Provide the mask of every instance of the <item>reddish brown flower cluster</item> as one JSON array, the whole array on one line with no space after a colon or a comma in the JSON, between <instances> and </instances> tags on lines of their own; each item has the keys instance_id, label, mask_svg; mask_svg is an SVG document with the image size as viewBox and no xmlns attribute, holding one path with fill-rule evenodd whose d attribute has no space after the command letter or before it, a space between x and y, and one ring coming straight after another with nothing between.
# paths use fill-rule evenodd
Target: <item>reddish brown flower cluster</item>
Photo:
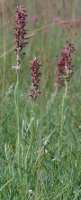
<instances>
[{"instance_id":1,"label":"reddish brown flower cluster","mask_svg":"<svg viewBox=\"0 0 81 200\"><path fill-rule=\"evenodd\" d=\"M26 11L24 7L24 6L19 5L21 6L17 7L17 8L15 16L15 24L16 24L14 28L15 30L16 45L15 52L16 50L17 59L15 68L18 69L20 69L22 59L24 58L25 54L25 52L23 52L23 49L27 43L27 41L28 37L26 36L27 32L27 30L25 28L27 21L26 23L26 18L27 16Z\"/></svg>"},{"instance_id":2,"label":"reddish brown flower cluster","mask_svg":"<svg viewBox=\"0 0 81 200\"><path fill-rule=\"evenodd\" d=\"M71 56L72 54L75 50L73 43L72 44L71 40L68 40L64 49L62 50L61 57L60 61L57 66L58 67L56 73L56 83L61 86L62 85L66 84L65 83L65 79L67 81L69 81L73 73L73 68L74 66L72 64L72 60Z\"/></svg>"},{"instance_id":3,"label":"reddish brown flower cluster","mask_svg":"<svg viewBox=\"0 0 81 200\"><path fill-rule=\"evenodd\" d=\"M40 74L39 70L41 65L40 62L39 58L35 57L34 58L31 63L31 72L32 82L33 88L31 89L30 96L33 98L31 99L36 99L39 94L39 84L41 72Z\"/></svg>"}]
</instances>

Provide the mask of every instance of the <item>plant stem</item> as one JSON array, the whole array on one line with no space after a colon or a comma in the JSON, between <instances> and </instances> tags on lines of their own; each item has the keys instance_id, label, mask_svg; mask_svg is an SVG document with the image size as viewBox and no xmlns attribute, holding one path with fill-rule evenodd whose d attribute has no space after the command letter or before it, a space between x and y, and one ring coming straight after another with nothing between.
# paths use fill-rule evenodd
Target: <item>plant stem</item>
<instances>
[{"instance_id":1,"label":"plant stem","mask_svg":"<svg viewBox=\"0 0 81 200\"><path fill-rule=\"evenodd\" d=\"M67 82L65 80L65 91L63 97L61 108L62 108L61 113L61 120L60 133L60 139L59 150L60 148L59 153L61 149L61 144L63 131L65 118L64 117L64 106L67 94Z\"/></svg>"},{"instance_id":2,"label":"plant stem","mask_svg":"<svg viewBox=\"0 0 81 200\"><path fill-rule=\"evenodd\" d=\"M16 77L17 79L15 87L14 96L15 105L16 111L17 125L17 138L16 149L17 153L16 151L17 155L17 160L19 166L19 162L20 158L19 159L20 155L20 131L19 118L19 103L18 92L19 78L18 70L16 70Z\"/></svg>"}]
</instances>

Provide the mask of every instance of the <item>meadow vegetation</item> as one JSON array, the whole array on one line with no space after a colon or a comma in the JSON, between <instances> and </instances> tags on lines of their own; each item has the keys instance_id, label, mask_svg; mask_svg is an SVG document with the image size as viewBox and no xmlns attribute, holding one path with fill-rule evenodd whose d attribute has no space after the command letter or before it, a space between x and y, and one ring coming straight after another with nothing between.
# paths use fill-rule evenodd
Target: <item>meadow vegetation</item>
<instances>
[{"instance_id":1,"label":"meadow vegetation","mask_svg":"<svg viewBox=\"0 0 81 200\"><path fill-rule=\"evenodd\" d=\"M0 200L81 200L81 110L80 106L81 104L81 17L80 0L26 0L4 0L0 1ZM21 68L17 70L12 67L16 65L16 55L14 50L16 45L14 32L16 31L13 28L15 24L14 18L17 6L23 4L27 12L27 22L26 27L28 30L28 42L24 49L26 54L21 64ZM67 81L65 76L64 78L65 84L59 86L56 84L56 80L58 65L60 61L62 52L68 40L72 41L75 50L72 54L71 60L73 68L71 79ZM39 58L41 63L40 70L39 92L37 98L31 98L30 92L32 88L31 66L31 62L35 57Z\"/></svg>"}]
</instances>

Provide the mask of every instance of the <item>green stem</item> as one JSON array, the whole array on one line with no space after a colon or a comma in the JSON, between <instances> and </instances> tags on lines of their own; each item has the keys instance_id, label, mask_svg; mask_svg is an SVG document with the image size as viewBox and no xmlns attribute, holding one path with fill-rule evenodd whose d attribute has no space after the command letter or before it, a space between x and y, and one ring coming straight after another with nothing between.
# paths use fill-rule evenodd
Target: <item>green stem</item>
<instances>
[{"instance_id":1,"label":"green stem","mask_svg":"<svg viewBox=\"0 0 81 200\"><path fill-rule=\"evenodd\" d=\"M64 117L64 106L67 94L67 82L65 80L65 91L63 97L62 103L62 107L60 108L62 108L61 113L61 120L60 133L60 142L59 147L61 150L61 144L63 131L65 118ZM60 151L59 150L59 152L60 152Z\"/></svg>"},{"instance_id":2,"label":"green stem","mask_svg":"<svg viewBox=\"0 0 81 200\"><path fill-rule=\"evenodd\" d=\"M19 159L20 155L20 131L19 118L19 104L18 91L19 80L18 71L16 71L17 81L16 82L14 94L14 99L16 111L17 125L17 141L16 146L17 156L17 160L19 166L19 162L20 158Z\"/></svg>"}]
</instances>

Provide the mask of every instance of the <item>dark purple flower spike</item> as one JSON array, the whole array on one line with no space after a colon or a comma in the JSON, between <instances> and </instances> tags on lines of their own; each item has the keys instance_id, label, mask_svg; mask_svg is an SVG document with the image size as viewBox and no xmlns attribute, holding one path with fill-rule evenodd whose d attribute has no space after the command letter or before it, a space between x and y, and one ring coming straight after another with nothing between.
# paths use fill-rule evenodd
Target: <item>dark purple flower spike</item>
<instances>
[{"instance_id":1,"label":"dark purple flower spike","mask_svg":"<svg viewBox=\"0 0 81 200\"><path fill-rule=\"evenodd\" d=\"M41 66L39 58L35 57L34 58L31 62L31 71L32 85L33 87L30 92L30 95L32 99L36 99L38 96L40 92L39 93L39 88L40 76L41 74L39 70L40 70L40 66Z\"/></svg>"},{"instance_id":2,"label":"dark purple flower spike","mask_svg":"<svg viewBox=\"0 0 81 200\"><path fill-rule=\"evenodd\" d=\"M20 5L19 8L18 6L16 11L15 18L15 28L14 26L15 32L15 41L16 45L15 50L17 57L16 61L16 65L15 67L16 69L20 69L22 60L24 58L25 54L25 52L23 50L25 46L27 43L27 39L28 39L27 35L27 31L25 27L26 27L26 23L27 23L26 19L27 15L26 12L25 7Z\"/></svg>"},{"instance_id":3,"label":"dark purple flower spike","mask_svg":"<svg viewBox=\"0 0 81 200\"><path fill-rule=\"evenodd\" d=\"M56 77L56 85L57 83L60 87L61 86L65 84L65 81L69 81L72 76L73 72L73 68L74 66L72 64L72 55L75 50L73 43L72 44L71 40L68 40L65 47L62 51L61 53L61 57L59 62L57 66Z\"/></svg>"}]
</instances>

